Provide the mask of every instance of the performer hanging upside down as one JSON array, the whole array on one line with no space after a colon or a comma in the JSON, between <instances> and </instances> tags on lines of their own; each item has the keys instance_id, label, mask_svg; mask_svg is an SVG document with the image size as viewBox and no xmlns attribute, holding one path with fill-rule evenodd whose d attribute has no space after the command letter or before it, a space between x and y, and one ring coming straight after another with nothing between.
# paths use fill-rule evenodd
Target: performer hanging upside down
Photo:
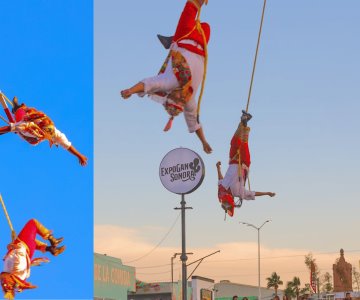
<instances>
[{"instance_id":1,"label":"performer hanging upside down","mask_svg":"<svg viewBox=\"0 0 360 300\"><path fill-rule=\"evenodd\" d=\"M202 81L204 73L204 58L205 54L204 47L204 38L200 29L196 28L196 17L200 8L206 0L190 0L186 2L185 7L180 17L175 34L171 39L170 51L158 75L144 79L130 88L121 91L121 95L125 100L136 93L140 96L148 95L154 100L162 104L170 116L170 120L163 131L170 130L173 118L183 112L190 133L196 133L202 144L203 148L206 153L211 153L212 149L206 140L201 124L197 121L197 103L195 98L198 88ZM210 36L210 26L206 23L200 23L207 44Z\"/></svg>"},{"instance_id":2,"label":"performer hanging upside down","mask_svg":"<svg viewBox=\"0 0 360 300\"><path fill-rule=\"evenodd\" d=\"M87 162L87 157L81 154L71 143L64 134L57 129L51 119L42 112L39 111L34 108L27 107L24 103L18 105L18 100L14 96L13 103L13 107L12 111L15 116L15 123L10 123L9 126L0 127L0 135L11 132L17 133L21 137L29 143L33 145L36 145L47 139L51 147L54 143L56 146L60 145L78 158L79 162L82 166L86 166ZM4 98L0 94L0 100L3 104L5 102Z\"/></svg>"},{"instance_id":3,"label":"performer hanging upside down","mask_svg":"<svg viewBox=\"0 0 360 300\"><path fill-rule=\"evenodd\" d=\"M229 216L233 216L236 205L234 201L234 197L239 197L241 201L244 200L255 200L255 197L260 196L268 196L272 197L276 194L272 192L256 192L245 189L245 184L248 174L251 161L250 160L250 154L248 144L248 137L250 129L247 125L252 116L244 111L241 120L241 121L231 141L229 166L224 178L221 172L221 164L220 160L216 165L218 174L218 197L222 207ZM239 173L239 156L240 154L241 170Z\"/></svg>"},{"instance_id":4,"label":"performer hanging upside down","mask_svg":"<svg viewBox=\"0 0 360 300\"><path fill-rule=\"evenodd\" d=\"M26 280L30 275L30 266L38 265L42 262L48 262L48 258L42 258L32 259L35 251L36 250L43 252L43 253L48 252L55 256L59 255L65 250L65 246L57 247L63 240L63 238L56 238L52 235L51 231L46 228L38 221L32 218L24 227L16 239L7 246L8 250L4 258L4 269L0 276L0 281L2 289L4 293L4 298L9 299L14 299L16 292L20 292L25 289L32 289L37 287L26 281ZM36 239L36 235L40 235L44 239L49 241L50 245L47 244Z\"/></svg>"}]
</instances>

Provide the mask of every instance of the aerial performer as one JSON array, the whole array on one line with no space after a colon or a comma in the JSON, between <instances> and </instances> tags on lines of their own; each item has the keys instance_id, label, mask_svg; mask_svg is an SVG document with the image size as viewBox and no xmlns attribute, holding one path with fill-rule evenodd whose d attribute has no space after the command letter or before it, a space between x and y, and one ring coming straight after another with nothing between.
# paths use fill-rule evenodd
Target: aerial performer
<instances>
[{"instance_id":1,"label":"aerial performer","mask_svg":"<svg viewBox=\"0 0 360 300\"><path fill-rule=\"evenodd\" d=\"M251 160L250 162L250 154L248 144L248 138L250 130L246 123L253 117L248 113L244 111L243 112L241 120L232 138L231 143L229 157L229 165L224 178L221 171L221 163L220 161L216 164L218 176L218 197L222 207L229 216L233 216L235 207L240 207L241 205L235 203L234 198L237 196L242 204L242 200L255 200L255 197L262 196L267 196L274 197L276 193L270 192L258 192L247 190L245 187L245 183L248 177Z\"/></svg>"},{"instance_id":2,"label":"aerial performer","mask_svg":"<svg viewBox=\"0 0 360 300\"><path fill-rule=\"evenodd\" d=\"M205 137L203 128L199 121L198 115L200 102L204 83L204 75L206 72L206 61L207 45L210 35L210 26L206 23L200 23L199 18L200 11L203 4L207 4L207 0L188 0L179 19L175 34L167 39L166 37L159 37L165 48L170 48L169 53L158 75L144 79L130 88L121 91L121 96L126 100L134 94L141 96L148 95L153 100L163 105L170 118L163 131L167 131L171 128L173 119L178 115L183 112L188 129L190 133L195 132L202 144L203 148L206 153L211 153L212 149ZM202 84L198 103L195 98L198 88ZM170 39L169 46L165 46Z\"/></svg>"},{"instance_id":3,"label":"aerial performer","mask_svg":"<svg viewBox=\"0 0 360 300\"><path fill-rule=\"evenodd\" d=\"M53 145L59 145L78 158L80 165L85 166L87 165L87 157L80 153L71 143L64 134L57 129L51 119L44 113L34 108L28 107L25 103L19 104L17 97L14 97L12 103L12 115L7 107L5 96L0 91L0 101L9 119L8 125L0 128L0 135L12 132L17 134L26 141L32 145L36 145L43 141L48 140L50 147Z\"/></svg>"},{"instance_id":4,"label":"aerial performer","mask_svg":"<svg viewBox=\"0 0 360 300\"><path fill-rule=\"evenodd\" d=\"M26 289L33 289L37 287L26 281L30 276L30 267L39 265L42 262L49 262L48 258L38 258L32 259L36 250L43 252L50 252L54 257L64 252L65 246L58 246L63 240L63 238L55 238L52 234L52 232L43 226L40 222L35 219L31 219L25 225L18 236L7 246L7 252L3 259L4 261L4 267L3 272L0 273L0 281L4 296L5 299L14 299L16 292L20 292ZM43 239L49 241L49 246L48 244L36 239L37 234Z\"/></svg>"}]
</instances>

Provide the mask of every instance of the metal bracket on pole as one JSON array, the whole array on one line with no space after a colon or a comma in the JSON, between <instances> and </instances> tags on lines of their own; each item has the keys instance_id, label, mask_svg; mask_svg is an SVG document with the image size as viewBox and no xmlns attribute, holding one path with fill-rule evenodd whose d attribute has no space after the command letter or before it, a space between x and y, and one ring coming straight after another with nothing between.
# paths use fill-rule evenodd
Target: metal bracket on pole
<instances>
[{"instance_id":1,"label":"metal bracket on pole","mask_svg":"<svg viewBox=\"0 0 360 300\"><path fill-rule=\"evenodd\" d=\"M195 272L198 267L204 259L215 254L220 252L220 250L217 251L212 253L197 260L193 262L188 264L187 267L197 262L198 262L198 263L192 272L188 277L187 280L189 280L194 272Z\"/></svg>"}]
</instances>

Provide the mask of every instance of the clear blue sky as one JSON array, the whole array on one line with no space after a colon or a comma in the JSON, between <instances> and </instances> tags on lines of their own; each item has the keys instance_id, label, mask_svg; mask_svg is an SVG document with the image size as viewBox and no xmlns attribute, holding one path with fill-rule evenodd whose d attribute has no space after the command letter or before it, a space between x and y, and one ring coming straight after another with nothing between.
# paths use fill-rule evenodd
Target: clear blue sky
<instances>
[{"instance_id":1,"label":"clear blue sky","mask_svg":"<svg viewBox=\"0 0 360 300\"><path fill-rule=\"evenodd\" d=\"M212 247L217 243L240 242L256 242L255 232L238 224L243 221L259 225L266 219L274 220L264 228L262 242L269 248L290 248L316 252L360 249L355 232L360 227L358 190L360 109L359 70L360 1L268 1L250 108L252 115L250 144L252 156L251 181L253 190L277 192L276 198L260 198L254 202L244 203L243 208L235 212L235 216L225 222L217 198L216 160L221 160L226 171L230 139L239 121L241 110L245 107L262 5L262 1L212 1L202 10L202 21L207 21L213 26L209 48L208 75L202 104L201 119L209 142L215 151L210 155L205 155L196 137L188 133L182 115L176 119L170 132L161 132L168 118L160 105L136 96L125 102L120 98L119 91L158 71L167 54L157 40L156 34L172 35L179 15L185 1L109 1L95 1L95 189L95 225L108 224L141 230L147 226L169 228L178 214L172 209L179 204L180 198L164 189L158 177L158 168L162 158L171 149L181 146L195 150L201 155L206 165L206 177L201 187L186 199L194 209L188 212L188 247ZM162 236L150 232L144 239L155 245ZM164 246L180 246L180 237L176 236L166 242Z\"/></svg>"},{"instance_id":2,"label":"clear blue sky","mask_svg":"<svg viewBox=\"0 0 360 300\"><path fill-rule=\"evenodd\" d=\"M31 146L13 134L1 135L0 140L0 151L2 158L0 167L1 173L0 192L4 199L15 230L19 232L28 219L36 218L54 231L55 236L63 236L67 249L61 256L55 257L49 256L51 262L45 266L32 268L29 281L38 286L36 290L26 291L18 295L18 299L93 299L93 273L93 109L93 12L92 1L55 0L51 1L35 0L33 1L2 1L1 7L2 15L0 19L1 35L1 56L0 89L10 98L16 95L22 101L43 111L54 121L57 128L66 134L69 139L78 150L88 156L90 162L86 168L80 166L76 158L62 148L50 148L46 142L35 147ZM4 215L1 211L0 224L1 231L0 248L5 255L7 244L10 240L10 230Z\"/></svg>"}]
</instances>

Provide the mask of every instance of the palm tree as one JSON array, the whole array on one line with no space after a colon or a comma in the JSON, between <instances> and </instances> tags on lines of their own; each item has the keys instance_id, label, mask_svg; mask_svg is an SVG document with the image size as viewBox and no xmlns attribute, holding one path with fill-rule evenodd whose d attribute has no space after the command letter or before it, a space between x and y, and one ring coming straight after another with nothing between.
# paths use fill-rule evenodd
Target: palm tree
<instances>
[{"instance_id":1,"label":"palm tree","mask_svg":"<svg viewBox=\"0 0 360 300\"><path fill-rule=\"evenodd\" d=\"M328 293L332 292L333 291L332 280L333 282L332 275L328 272L326 272L322 277L321 283L322 287L322 291Z\"/></svg>"},{"instance_id":2,"label":"palm tree","mask_svg":"<svg viewBox=\"0 0 360 300\"><path fill-rule=\"evenodd\" d=\"M299 277L296 277L296 275L290 283L290 287L291 286L296 295L297 299L299 299L300 289L300 285L301 285Z\"/></svg>"},{"instance_id":3,"label":"palm tree","mask_svg":"<svg viewBox=\"0 0 360 300\"><path fill-rule=\"evenodd\" d=\"M276 272L273 272L271 276L265 279L269 282L267 282L267 289L274 288L275 292L275 296L277 296L277 293L279 286L283 284L283 282L284 281L280 280L280 276L278 276Z\"/></svg>"},{"instance_id":4,"label":"palm tree","mask_svg":"<svg viewBox=\"0 0 360 300\"><path fill-rule=\"evenodd\" d=\"M292 286L292 282L287 282L287 286L285 290L284 289L284 293L287 298L287 299L291 299L295 297L296 297L296 293L294 291Z\"/></svg>"},{"instance_id":5,"label":"palm tree","mask_svg":"<svg viewBox=\"0 0 360 300\"><path fill-rule=\"evenodd\" d=\"M308 283L304 285L306 286L300 290L300 295L304 296L309 295L310 295L311 291L310 284Z\"/></svg>"}]
</instances>

